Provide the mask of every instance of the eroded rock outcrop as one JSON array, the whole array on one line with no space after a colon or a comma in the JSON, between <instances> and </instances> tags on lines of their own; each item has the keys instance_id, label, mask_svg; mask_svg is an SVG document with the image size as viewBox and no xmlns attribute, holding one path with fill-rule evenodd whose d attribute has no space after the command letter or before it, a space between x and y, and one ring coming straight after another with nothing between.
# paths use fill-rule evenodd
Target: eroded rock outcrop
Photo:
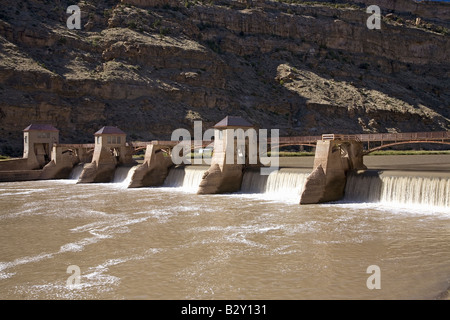
<instances>
[{"instance_id":1,"label":"eroded rock outcrop","mask_svg":"<svg viewBox=\"0 0 450 320\"><path fill-rule=\"evenodd\" d=\"M279 128L281 135L303 135L338 131L347 133L449 130L450 80L450 45L447 14L450 4L422 4L412 1L379 1L383 11L382 30L367 30L366 1L338 1L334 4L317 0L298 4L273 1L222 1L215 4L159 0L113 0L80 2L82 13L82 30L68 30L66 25L68 1L61 1L54 4L37 1L19 2L0 8L0 153L18 155L22 149L21 130L30 123L42 122L51 123L61 129L61 142L90 143L93 131L104 125L117 125L130 135L131 140L170 139L171 132L178 127L192 128L192 113L208 127L228 114L240 115L265 128Z\"/></svg>"}]
</instances>

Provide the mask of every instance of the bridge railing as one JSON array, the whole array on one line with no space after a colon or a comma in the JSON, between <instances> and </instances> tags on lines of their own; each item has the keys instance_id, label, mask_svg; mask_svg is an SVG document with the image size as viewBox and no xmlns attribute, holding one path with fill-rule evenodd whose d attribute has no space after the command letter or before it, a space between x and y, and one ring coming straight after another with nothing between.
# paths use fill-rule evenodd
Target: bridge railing
<instances>
[{"instance_id":1,"label":"bridge railing","mask_svg":"<svg viewBox=\"0 0 450 320\"><path fill-rule=\"evenodd\" d=\"M319 136L290 136L288 137L279 137L278 140L280 144L299 143L314 143L321 139L321 137ZM267 141L270 142L273 140L269 138Z\"/></svg>"},{"instance_id":2,"label":"bridge railing","mask_svg":"<svg viewBox=\"0 0 450 320\"><path fill-rule=\"evenodd\" d=\"M429 141L446 140L450 139L450 131L444 131L442 132L425 132L403 133L389 133L367 134L361 134L357 135L360 141L365 142L386 142L409 141Z\"/></svg>"},{"instance_id":3,"label":"bridge railing","mask_svg":"<svg viewBox=\"0 0 450 320\"><path fill-rule=\"evenodd\" d=\"M413 141L441 141L450 140L450 131L443 131L439 132L426 132L404 133L386 133L364 134L324 134L321 136L299 136L279 137L277 140L278 144L282 145L297 144L314 144L319 140L354 140L362 142L390 142ZM158 145L163 145L169 147L173 147L181 141L172 141L154 140L145 142L137 141L127 143L135 148L141 148L145 147L149 144ZM64 144L56 143L55 146L72 149L77 148L94 148L95 144ZM192 140L190 144L197 146L201 145L204 147L208 146L214 141L200 141ZM266 141L270 144L272 139L267 137Z\"/></svg>"},{"instance_id":4,"label":"bridge railing","mask_svg":"<svg viewBox=\"0 0 450 320\"><path fill-rule=\"evenodd\" d=\"M357 136L359 135L354 135L336 134L323 134L322 136L322 140L353 140L360 141L360 138Z\"/></svg>"},{"instance_id":5,"label":"bridge railing","mask_svg":"<svg viewBox=\"0 0 450 320\"><path fill-rule=\"evenodd\" d=\"M90 149L95 147L95 144L63 144L55 143L54 146L62 148L67 148L71 149L82 148Z\"/></svg>"}]
</instances>

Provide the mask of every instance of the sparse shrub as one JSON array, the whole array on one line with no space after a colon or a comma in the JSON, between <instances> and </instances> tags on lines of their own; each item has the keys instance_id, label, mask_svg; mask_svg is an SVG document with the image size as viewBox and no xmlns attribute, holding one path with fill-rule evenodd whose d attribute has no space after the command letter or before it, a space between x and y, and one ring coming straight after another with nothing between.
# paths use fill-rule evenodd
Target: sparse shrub
<instances>
[{"instance_id":1,"label":"sparse shrub","mask_svg":"<svg viewBox=\"0 0 450 320\"><path fill-rule=\"evenodd\" d=\"M362 63L359 65L359 68L364 70L368 70L370 66L370 64L366 62Z\"/></svg>"},{"instance_id":2,"label":"sparse shrub","mask_svg":"<svg viewBox=\"0 0 450 320\"><path fill-rule=\"evenodd\" d=\"M169 32L169 29L165 28L166 27L161 26L159 30L160 34L161 38L162 37L166 36Z\"/></svg>"},{"instance_id":3,"label":"sparse shrub","mask_svg":"<svg viewBox=\"0 0 450 320\"><path fill-rule=\"evenodd\" d=\"M161 20L159 19L158 19L154 21L152 25L154 29L155 28L158 28L161 24Z\"/></svg>"},{"instance_id":4,"label":"sparse shrub","mask_svg":"<svg viewBox=\"0 0 450 320\"><path fill-rule=\"evenodd\" d=\"M59 38L57 43L60 45L62 45L66 44L67 40L66 38L62 36L62 37Z\"/></svg>"},{"instance_id":5,"label":"sparse shrub","mask_svg":"<svg viewBox=\"0 0 450 320\"><path fill-rule=\"evenodd\" d=\"M128 22L128 28L130 29L134 29L132 30L136 29L137 25L136 21L132 20L133 21Z\"/></svg>"},{"instance_id":6,"label":"sparse shrub","mask_svg":"<svg viewBox=\"0 0 450 320\"><path fill-rule=\"evenodd\" d=\"M103 13L105 18L110 18L112 15L113 10L111 9L105 9Z\"/></svg>"}]
</instances>

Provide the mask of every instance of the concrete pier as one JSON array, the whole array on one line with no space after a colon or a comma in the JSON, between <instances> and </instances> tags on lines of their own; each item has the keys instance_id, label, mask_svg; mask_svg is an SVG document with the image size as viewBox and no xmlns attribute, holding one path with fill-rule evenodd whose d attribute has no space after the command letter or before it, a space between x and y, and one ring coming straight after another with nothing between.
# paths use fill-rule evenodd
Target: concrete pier
<instances>
[{"instance_id":1,"label":"concrete pier","mask_svg":"<svg viewBox=\"0 0 450 320\"><path fill-rule=\"evenodd\" d=\"M59 144L59 130L48 124L31 124L23 130L24 138L24 150L22 158L0 161L0 181L4 182L13 181L39 180L60 179L67 179L76 164L81 163L91 162L94 145L86 144Z\"/></svg>"},{"instance_id":2,"label":"concrete pier","mask_svg":"<svg viewBox=\"0 0 450 320\"><path fill-rule=\"evenodd\" d=\"M53 147L59 140L59 130L48 124L31 124L23 130L23 140L24 146L23 157L18 159L13 159L0 162L0 181L18 181L35 180L59 177L58 173L48 171L52 165L48 165L57 157ZM48 166L47 170L42 169ZM62 163L60 160L58 163Z\"/></svg>"},{"instance_id":3,"label":"concrete pier","mask_svg":"<svg viewBox=\"0 0 450 320\"><path fill-rule=\"evenodd\" d=\"M51 159L52 159L49 163L44 166L40 179L46 180L49 179L61 179L68 178L74 166L74 165L78 163L77 159L72 152L66 152L64 153L62 148L54 145L52 149L52 154Z\"/></svg>"},{"instance_id":4,"label":"concrete pier","mask_svg":"<svg viewBox=\"0 0 450 320\"><path fill-rule=\"evenodd\" d=\"M77 183L96 183L111 182L113 179L115 170L117 166L134 164L135 162L132 158L133 148L126 143L126 133L115 127L105 126L94 134L95 138L95 144L92 162L85 165Z\"/></svg>"},{"instance_id":5,"label":"concrete pier","mask_svg":"<svg viewBox=\"0 0 450 320\"><path fill-rule=\"evenodd\" d=\"M42 172L42 170L9 170L5 171L0 171L0 182L7 182L26 181L30 181L39 180L39 178Z\"/></svg>"},{"instance_id":6,"label":"concrete pier","mask_svg":"<svg viewBox=\"0 0 450 320\"><path fill-rule=\"evenodd\" d=\"M147 145L143 164L138 165L133 174L131 178L131 181L128 187L131 188L143 187L160 186L163 184L169 172L169 169L174 165L170 156L165 156L162 150L165 146L156 144Z\"/></svg>"},{"instance_id":7,"label":"concrete pier","mask_svg":"<svg viewBox=\"0 0 450 320\"><path fill-rule=\"evenodd\" d=\"M227 193L239 191L241 186L243 175L243 171L248 161L249 150L248 145L248 140L244 139L245 144L240 146L237 142L236 129L240 129L245 130L253 127L249 122L239 117L232 117L228 116L214 126L214 151L210 167L203 175L197 194L210 194Z\"/></svg>"},{"instance_id":8,"label":"concrete pier","mask_svg":"<svg viewBox=\"0 0 450 320\"><path fill-rule=\"evenodd\" d=\"M42 169L48 162L52 160L51 156L53 145L59 141L59 130L51 125L45 124L31 124L23 130L24 136L24 147L23 158L27 160L27 170L38 169Z\"/></svg>"},{"instance_id":9,"label":"concrete pier","mask_svg":"<svg viewBox=\"0 0 450 320\"><path fill-rule=\"evenodd\" d=\"M51 157L51 161L45 165L39 178L40 180L61 179L65 179L69 178L71 172L77 164L91 162L93 145L89 144L77 144L73 145L69 144L54 144L52 150Z\"/></svg>"},{"instance_id":10,"label":"concrete pier","mask_svg":"<svg viewBox=\"0 0 450 320\"><path fill-rule=\"evenodd\" d=\"M363 162L363 147L361 142L355 140L351 140L346 137L324 135L323 139L317 142L313 171L309 176L306 183L300 200L300 204L315 204L340 200L344 195L347 171L356 170L363 170L367 169Z\"/></svg>"}]
</instances>

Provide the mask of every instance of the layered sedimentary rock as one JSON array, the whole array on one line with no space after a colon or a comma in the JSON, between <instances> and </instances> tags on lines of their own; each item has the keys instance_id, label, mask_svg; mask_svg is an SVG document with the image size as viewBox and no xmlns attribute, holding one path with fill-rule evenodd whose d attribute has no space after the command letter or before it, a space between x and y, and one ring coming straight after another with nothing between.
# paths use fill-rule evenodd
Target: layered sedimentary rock
<instances>
[{"instance_id":1,"label":"layered sedimentary rock","mask_svg":"<svg viewBox=\"0 0 450 320\"><path fill-rule=\"evenodd\" d=\"M287 3L275 1L222 1L213 3L170 0L80 1L82 30L69 30L66 25L68 1L49 2L29 0L16 2L0 8L0 154L20 155L22 148L22 129L31 123L46 122L60 128L61 143L90 143L93 130L104 125L117 125L129 134L131 140L170 139L171 131L181 127L191 129L193 120L202 120L206 128L229 114L240 115L263 128L279 128L281 135L304 135L334 132L354 133L449 130L450 82L448 16L449 4L418 3L413 1L379 1L383 17L381 30L367 30L366 1L337 1L333 3L318 1Z\"/></svg>"}]
</instances>

